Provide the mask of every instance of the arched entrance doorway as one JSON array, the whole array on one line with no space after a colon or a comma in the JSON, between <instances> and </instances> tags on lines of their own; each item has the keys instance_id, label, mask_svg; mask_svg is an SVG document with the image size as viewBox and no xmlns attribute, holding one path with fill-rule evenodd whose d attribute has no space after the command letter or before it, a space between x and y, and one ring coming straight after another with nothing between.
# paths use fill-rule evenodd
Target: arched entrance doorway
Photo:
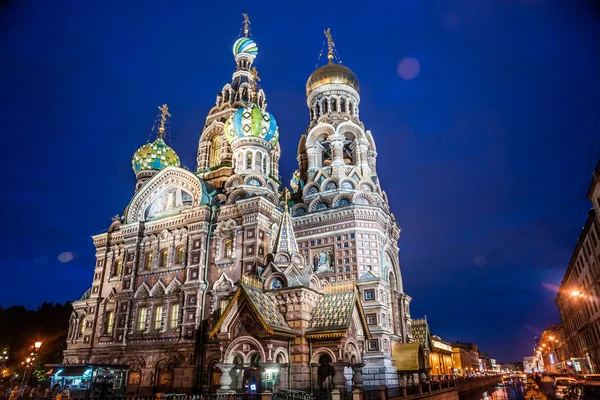
<instances>
[{"instance_id":1,"label":"arched entrance doorway","mask_svg":"<svg viewBox=\"0 0 600 400\"><path fill-rule=\"evenodd\" d=\"M243 374L243 384L244 382L243 391L245 393L261 393L263 390L263 380L264 368L259 365L261 358L260 354L256 354L252 357L250 366L244 369Z\"/></svg>"},{"instance_id":2,"label":"arched entrance doorway","mask_svg":"<svg viewBox=\"0 0 600 400\"><path fill-rule=\"evenodd\" d=\"M330 355L324 352L319 358L319 365L317 369L317 390L324 392L330 392L333 388L333 381L334 369L331 365L332 360Z\"/></svg>"}]
</instances>

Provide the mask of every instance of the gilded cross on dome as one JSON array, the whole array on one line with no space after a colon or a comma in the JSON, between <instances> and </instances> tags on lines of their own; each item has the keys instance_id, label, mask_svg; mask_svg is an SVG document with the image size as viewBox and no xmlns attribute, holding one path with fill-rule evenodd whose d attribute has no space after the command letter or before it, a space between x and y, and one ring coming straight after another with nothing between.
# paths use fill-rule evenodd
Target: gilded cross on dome
<instances>
[{"instance_id":1,"label":"gilded cross on dome","mask_svg":"<svg viewBox=\"0 0 600 400\"><path fill-rule=\"evenodd\" d=\"M158 108L161 112L161 117L160 124L158 129L159 133L159 138L163 138L164 137L165 127L167 120L168 117L171 117L171 115L168 111L168 107L167 104L163 104L163 105L158 107Z\"/></svg>"},{"instance_id":2,"label":"gilded cross on dome","mask_svg":"<svg viewBox=\"0 0 600 400\"><path fill-rule=\"evenodd\" d=\"M334 48L335 44L333 41L331 33L330 28L327 28L324 32L327 39L328 49L328 54L329 64L333 63L334 52Z\"/></svg>"},{"instance_id":3,"label":"gilded cross on dome","mask_svg":"<svg viewBox=\"0 0 600 400\"><path fill-rule=\"evenodd\" d=\"M250 20L247 13L243 13L244 20L243 24L244 26L243 30L245 38L246 37L248 37L250 22Z\"/></svg>"}]
</instances>

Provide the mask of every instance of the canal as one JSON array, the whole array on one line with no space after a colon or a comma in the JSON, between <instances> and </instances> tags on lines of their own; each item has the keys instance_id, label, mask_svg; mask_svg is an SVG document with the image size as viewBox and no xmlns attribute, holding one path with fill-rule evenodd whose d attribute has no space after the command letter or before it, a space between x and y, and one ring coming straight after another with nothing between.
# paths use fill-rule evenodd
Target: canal
<instances>
[{"instance_id":1,"label":"canal","mask_svg":"<svg viewBox=\"0 0 600 400\"><path fill-rule=\"evenodd\" d=\"M507 383L505 384L495 384L495 385L480 389L476 389L459 395L459 400L523 400L526 393L526 387L524 383Z\"/></svg>"}]
</instances>

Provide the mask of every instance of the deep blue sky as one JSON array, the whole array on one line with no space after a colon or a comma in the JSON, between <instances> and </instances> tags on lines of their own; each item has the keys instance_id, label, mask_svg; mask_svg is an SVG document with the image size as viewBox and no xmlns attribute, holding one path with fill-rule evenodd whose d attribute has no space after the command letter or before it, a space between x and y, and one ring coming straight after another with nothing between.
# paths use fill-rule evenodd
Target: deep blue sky
<instances>
[{"instance_id":1,"label":"deep blue sky","mask_svg":"<svg viewBox=\"0 0 600 400\"><path fill-rule=\"evenodd\" d=\"M186 165L194 169L198 137L217 92L230 78L235 66L230 47L239 34L242 11L251 14L253 37L259 46L258 67L270 107L280 126L282 151L281 171L286 183L296 167L296 145L308 122L304 85L315 66L323 40L323 28L331 27L341 60L357 74L361 83L361 117L378 144L378 172L402 231L400 256L405 290L412 297L411 316L427 315L432 332L447 340L471 340L500 360L518 359L531 351L533 336L558 319L553 292L542 285L559 285L589 206L585 198L598 151L589 162L596 114L600 106L600 26L591 2L535 0L486 0L452 1L397 0L385 2L227 2L12 1L0 11L0 119L3 133L2 186L3 233L0 248L0 306L23 304L32 308L44 300L62 301L77 299L91 283L95 253L90 236L107 228L114 214L121 213L132 195L135 181L130 162L133 152L148 139L159 104L168 103L172 112L172 144ZM404 80L398 72L399 62L409 56L417 60L421 70L414 79ZM57 256L72 251L74 260L62 263ZM535 230L520 239L514 240L549 214ZM512 243L495 256L485 257L508 243Z\"/></svg>"}]
</instances>

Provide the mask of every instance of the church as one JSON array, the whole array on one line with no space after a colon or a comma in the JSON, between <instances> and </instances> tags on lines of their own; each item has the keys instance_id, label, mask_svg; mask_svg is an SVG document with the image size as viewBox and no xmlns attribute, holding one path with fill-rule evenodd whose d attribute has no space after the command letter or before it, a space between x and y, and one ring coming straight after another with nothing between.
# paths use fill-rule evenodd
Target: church
<instances>
[{"instance_id":1,"label":"church","mask_svg":"<svg viewBox=\"0 0 600 400\"><path fill-rule=\"evenodd\" d=\"M259 392L286 389L317 391L358 387L399 386L393 351L399 344L411 342L410 297L404 293L398 255L399 225L391 212L377 172L376 136L360 120L360 85L356 74L338 61L331 33L327 29L327 62L309 75L306 85L308 127L298 139L297 155L298 167L286 188L279 173L280 135L276 117L268 112L266 93L261 89L255 63L259 47L251 37L250 22L245 14L242 35L233 45L233 75L217 94L198 141L197 164L194 170L183 167L175 150L165 142L171 115L166 105L161 105L155 140L140 147L133 155L132 165L136 180L135 190L122 215L115 216L106 232L93 236L96 258L91 287L74 303L64 358L65 365L120 365L127 368L117 388L123 393Z\"/></svg>"}]
</instances>

